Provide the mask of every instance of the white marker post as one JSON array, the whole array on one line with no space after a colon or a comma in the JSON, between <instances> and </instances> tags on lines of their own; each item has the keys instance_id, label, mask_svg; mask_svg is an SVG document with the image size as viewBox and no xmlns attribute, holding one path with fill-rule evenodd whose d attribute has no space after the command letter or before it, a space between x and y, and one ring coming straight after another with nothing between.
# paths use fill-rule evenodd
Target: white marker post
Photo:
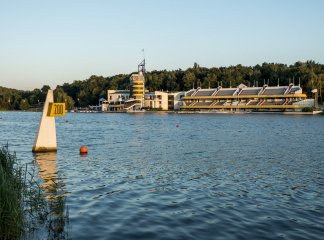
<instances>
[{"instance_id":1,"label":"white marker post","mask_svg":"<svg viewBox=\"0 0 324 240\"><path fill-rule=\"evenodd\" d=\"M56 135L55 116L65 116L65 103L54 103L53 90L48 90L46 100L44 106L43 111L38 130L37 136L36 136L34 145L32 149L33 152L56 152L57 150Z\"/></svg>"}]
</instances>

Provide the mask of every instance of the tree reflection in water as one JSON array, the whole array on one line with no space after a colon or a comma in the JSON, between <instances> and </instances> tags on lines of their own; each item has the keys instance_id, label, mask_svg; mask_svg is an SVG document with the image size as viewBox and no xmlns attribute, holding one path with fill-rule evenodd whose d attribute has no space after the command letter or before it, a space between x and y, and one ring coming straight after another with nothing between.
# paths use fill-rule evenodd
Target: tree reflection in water
<instances>
[{"instance_id":1,"label":"tree reflection in water","mask_svg":"<svg viewBox=\"0 0 324 240\"><path fill-rule=\"evenodd\" d=\"M68 223L68 210L65 204L65 200L64 188L65 186L62 180L59 176L59 172L56 167L57 159L57 154L52 152L50 153L38 153L34 154L35 160L37 162L39 171L38 172L38 176L44 181L41 185L41 189L43 189L47 204L47 217L45 222L46 230L48 234L47 239L68 239L68 233L67 229Z\"/></svg>"}]
</instances>

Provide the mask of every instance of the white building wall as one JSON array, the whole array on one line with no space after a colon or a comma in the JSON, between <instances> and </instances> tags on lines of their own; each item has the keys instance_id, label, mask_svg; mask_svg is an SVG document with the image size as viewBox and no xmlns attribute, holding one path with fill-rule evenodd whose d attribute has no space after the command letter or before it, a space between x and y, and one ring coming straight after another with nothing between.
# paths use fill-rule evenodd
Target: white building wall
<instances>
[{"instance_id":1,"label":"white building wall","mask_svg":"<svg viewBox=\"0 0 324 240\"><path fill-rule=\"evenodd\" d=\"M109 103L112 102L119 102L128 100L130 96L130 92L129 91L121 90L108 90L107 93L107 100Z\"/></svg>"},{"instance_id":2,"label":"white building wall","mask_svg":"<svg viewBox=\"0 0 324 240\"><path fill-rule=\"evenodd\" d=\"M154 91L156 92L147 93L145 94L144 107L146 108L159 109L164 110L168 110L168 93L159 91Z\"/></svg>"},{"instance_id":3,"label":"white building wall","mask_svg":"<svg viewBox=\"0 0 324 240\"><path fill-rule=\"evenodd\" d=\"M156 95L157 93L160 97L161 95L161 99L158 99L159 101L160 108L163 110L168 110L168 93L164 92L157 92L156 90Z\"/></svg>"},{"instance_id":4,"label":"white building wall","mask_svg":"<svg viewBox=\"0 0 324 240\"><path fill-rule=\"evenodd\" d=\"M169 95L173 95L174 96L174 100L173 105L174 110L180 110L180 108L182 105L182 97L185 96L185 92L184 91L182 92L177 92L169 93Z\"/></svg>"},{"instance_id":5,"label":"white building wall","mask_svg":"<svg viewBox=\"0 0 324 240\"><path fill-rule=\"evenodd\" d=\"M109 101L103 101L101 107L101 111L103 111L104 112L108 110L109 103L107 102Z\"/></svg>"}]
</instances>

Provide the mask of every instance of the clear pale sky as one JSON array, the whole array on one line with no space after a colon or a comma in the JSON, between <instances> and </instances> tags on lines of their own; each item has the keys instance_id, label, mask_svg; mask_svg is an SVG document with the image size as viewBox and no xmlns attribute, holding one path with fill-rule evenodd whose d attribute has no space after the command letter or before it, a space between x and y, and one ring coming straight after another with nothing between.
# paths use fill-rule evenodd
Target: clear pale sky
<instances>
[{"instance_id":1,"label":"clear pale sky","mask_svg":"<svg viewBox=\"0 0 324 240\"><path fill-rule=\"evenodd\" d=\"M204 67L217 67L241 64L251 66L265 62L292 64L298 61L313 60L324 64L324 1L320 0L175 0L60 0L50 1L44 0L34 1L0 0L0 86L26 90L40 88L44 85L49 85L53 88L66 82L71 83L75 80L83 80L93 75L110 76L121 73L128 74L137 70L137 65L142 59L142 50L144 48L148 71L165 69L170 70L191 68L195 62Z\"/></svg>"}]
</instances>

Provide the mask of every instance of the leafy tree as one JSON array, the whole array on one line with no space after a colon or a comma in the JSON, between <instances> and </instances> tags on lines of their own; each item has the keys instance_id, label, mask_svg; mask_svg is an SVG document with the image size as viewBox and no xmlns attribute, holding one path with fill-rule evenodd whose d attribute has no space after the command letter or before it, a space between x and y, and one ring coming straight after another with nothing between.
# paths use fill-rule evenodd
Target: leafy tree
<instances>
[{"instance_id":1,"label":"leafy tree","mask_svg":"<svg viewBox=\"0 0 324 240\"><path fill-rule=\"evenodd\" d=\"M31 107L30 106L27 99L22 99L20 102L19 106L20 110L27 110Z\"/></svg>"},{"instance_id":2,"label":"leafy tree","mask_svg":"<svg viewBox=\"0 0 324 240\"><path fill-rule=\"evenodd\" d=\"M57 102L62 103L66 103L66 108L69 110L74 108L74 100L64 92L63 88L59 86L57 86L57 87L54 91L54 101Z\"/></svg>"},{"instance_id":3,"label":"leafy tree","mask_svg":"<svg viewBox=\"0 0 324 240\"><path fill-rule=\"evenodd\" d=\"M194 87L194 85L197 86L196 82L196 78L194 74L192 73L194 72L189 71L185 73L183 79L184 84L184 88L189 90L190 89Z\"/></svg>"},{"instance_id":4,"label":"leafy tree","mask_svg":"<svg viewBox=\"0 0 324 240\"><path fill-rule=\"evenodd\" d=\"M43 85L42 89L41 87L41 92L46 95L48 91L50 88L50 86L48 85Z\"/></svg>"},{"instance_id":5,"label":"leafy tree","mask_svg":"<svg viewBox=\"0 0 324 240\"><path fill-rule=\"evenodd\" d=\"M324 65L311 60L304 62L299 61L289 66L285 64L277 63L264 63L260 65L250 66L243 66L239 64L235 66L206 68L194 63L192 67L185 70L180 69L171 71L163 70L154 70L145 74L145 82L146 88L150 91L160 90L171 91L187 91L193 87L201 86L203 88L217 88L220 84L224 87L235 87L242 83L248 86L262 86L265 82L272 86L279 84L288 86L291 83L300 84L309 97L313 96L311 90L317 87L319 95L319 100L322 101L324 90ZM67 103L68 108L72 108L75 105L85 107L89 105L96 105L99 98L106 98L108 89L129 89L129 82L130 74L118 74L118 75L107 77L93 75L84 80L76 80L71 83L65 83L61 86L57 86L55 93L58 100ZM35 89L31 91L19 91L19 90L0 87L0 110L26 109L27 105L22 103L23 100L32 106L44 102L49 86L45 85L40 89Z\"/></svg>"}]
</instances>

